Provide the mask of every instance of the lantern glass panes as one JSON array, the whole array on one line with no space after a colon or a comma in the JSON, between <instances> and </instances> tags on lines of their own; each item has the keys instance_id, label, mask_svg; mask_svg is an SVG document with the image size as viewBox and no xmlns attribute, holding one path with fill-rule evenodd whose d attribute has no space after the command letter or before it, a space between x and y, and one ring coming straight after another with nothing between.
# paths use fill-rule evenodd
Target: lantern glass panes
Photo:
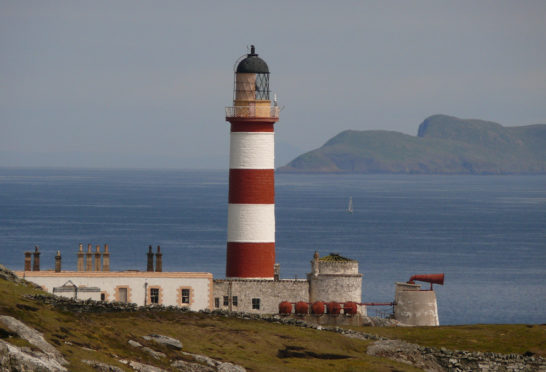
<instances>
[{"instance_id":1,"label":"lantern glass panes","mask_svg":"<svg viewBox=\"0 0 546 372\"><path fill-rule=\"evenodd\" d=\"M269 100L269 74L267 73L257 73L256 76L255 90L256 94L256 100Z\"/></svg>"}]
</instances>

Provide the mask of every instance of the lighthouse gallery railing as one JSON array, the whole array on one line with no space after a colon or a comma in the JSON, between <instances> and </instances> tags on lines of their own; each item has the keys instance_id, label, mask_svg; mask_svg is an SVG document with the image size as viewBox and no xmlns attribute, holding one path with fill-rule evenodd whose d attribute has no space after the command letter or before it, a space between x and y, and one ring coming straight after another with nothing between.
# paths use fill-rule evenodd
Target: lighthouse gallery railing
<instances>
[{"instance_id":1,"label":"lighthouse gallery railing","mask_svg":"<svg viewBox=\"0 0 546 372\"><path fill-rule=\"evenodd\" d=\"M280 107L276 106L230 106L225 108L226 117L253 118L268 118L266 117L274 118L279 118Z\"/></svg>"}]
</instances>

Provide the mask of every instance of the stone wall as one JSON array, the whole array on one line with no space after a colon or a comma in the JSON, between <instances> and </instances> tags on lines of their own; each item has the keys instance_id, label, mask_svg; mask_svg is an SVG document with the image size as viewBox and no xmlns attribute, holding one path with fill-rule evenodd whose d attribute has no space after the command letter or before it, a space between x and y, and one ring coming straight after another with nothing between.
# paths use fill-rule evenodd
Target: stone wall
<instances>
[{"instance_id":1,"label":"stone wall","mask_svg":"<svg viewBox=\"0 0 546 372\"><path fill-rule=\"evenodd\" d=\"M285 301L293 302L302 301L308 301L309 293L309 285L307 280L281 280L277 281L269 280L222 279L215 279L213 283L214 308L242 312L269 314L277 314L280 302ZM253 308L253 299L259 299L260 307L258 309ZM224 301L224 297L227 297L227 305ZM233 304L235 299L237 304Z\"/></svg>"}]
</instances>

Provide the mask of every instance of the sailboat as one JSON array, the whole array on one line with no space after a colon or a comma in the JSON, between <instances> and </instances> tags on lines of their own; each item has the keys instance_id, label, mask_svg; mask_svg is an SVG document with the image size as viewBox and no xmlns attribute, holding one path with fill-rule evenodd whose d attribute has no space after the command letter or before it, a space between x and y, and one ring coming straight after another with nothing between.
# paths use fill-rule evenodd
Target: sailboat
<instances>
[{"instance_id":1,"label":"sailboat","mask_svg":"<svg viewBox=\"0 0 546 372\"><path fill-rule=\"evenodd\" d=\"M353 212L353 208L352 195L349 199L347 210L348 213L352 214Z\"/></svg>"}]
</instances>

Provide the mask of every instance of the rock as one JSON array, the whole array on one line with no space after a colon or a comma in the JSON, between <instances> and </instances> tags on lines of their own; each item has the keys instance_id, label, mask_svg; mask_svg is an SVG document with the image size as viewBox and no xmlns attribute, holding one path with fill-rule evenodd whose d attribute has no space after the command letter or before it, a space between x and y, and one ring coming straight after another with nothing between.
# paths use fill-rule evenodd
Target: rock
<instances>
[{"instance_id":1,"label":"rock","mask_svg":"<svg viewBox=\"0 0 546 372\"><path fill-rule=\"evenodd\" d=\"M196 354L189 353L185 352L182 352L183 355L192 357L195 361L212 367L216 367L220 362L217 361L207 356Z\"/></svg>"},{"instance_id":2,"label":"rock","mask_svg":"<svg viewBox=\"0 0 546 372\"><path fill-rule=\"evenodd\" d=\"M219 364L217 370L219 372L246 372L246 370L244 367L230 363L226 362Z\"/></svg>"},{"instance_id":3,"label":"rock","mask_svg":"<svg viewBox=\"0 0 546 372\"><path fill-rule=\"evenodd\" d=\"M155 334L151 334L147 336L143 336L143 339L150 341L153 341L159 344L161 344L173 349L177 350L181 350L182 348L182 343L178 340L167 336Z\"/></svg>"},{"instance_id":4,"label":"rock","mask_svg":"<svg viewBox=\"0 0 546 372\"><path fill-rule=\"evenodd\" d=\"M133 347L137 348L141 348L142 346L141 344L136 341L132 340L128 340L128 344Z\"/></svg>"},{"instance_id":5,"label":"rock","mask_svg":"<svg viewBox=\"0 0 546 372\"><path fill-rule=\"evenodd\" d=\"M21 349L2 340L0 340L0 371L22 371L45 372L66 372L67 370L64 366L60 364L58 360L44 353L38 352L25 352Z\"/></svg>"},{"instance_id":6,"label":"rock","mask_svg":"<svg viewBox=\"0 0 546 372\"><path fill-rule=\"evenodd\" d=\"M427 371L445 371L436 361L433 357L422 354L416 345L398 340L381 340L375 342L367 348L367 355L384 357L415 366L426 370Z\"/></svg>"},{"instance_id":7,"label":"rock","mask_svg":"<svg viewBox=\"0 0 546 372\"><path fill-rule=\"evenodd\" d=\"M166 354L159 352L147 347L142 347L142 349L141 350L149 354L156 359L166 358Z\"/></svg>"},{"instance_id":8,"label":"rock","mask_svg":"<svg viewBox=\"0 0 546 372\"><path fill-rule=\"evenodd\" d=\"M133 361L129 361L128 364L134 370L140 372L169 372L165 370L154 366L140 363Z\"/></svg>"},{"instance_id":9,"label":"rock","mask_svg":"<svg viewBox=\"0 0 546 372\"><path fill-rule=\"evenodd\" d=\"M187 362L182 360L178 360L171 363L171 367L175 368L181 371L188 372L213 372L217 371L217 369L213 367L196 363Z\"/></svg>"},{"instance_id":10,"label":"rock","mask_svg":"<svg viewBox=\"0 0 546 372\"><path fill-rule=\"evenodd\" d=\"M247 370L243 367L232 363L226 362L222 362L203 355L195 354L184 352L182 352L183 355L192 357L196 362L203 363L207 365L204 367L210 368L205 371L213 370L211 371L234 372L244 372ZM198 364L202 366L204 364Z\"/></svg>"},{"instance_id":11,"label":"rock","mask_svg":"<svg viewBox=\"0 0 546 372\"><path fill-rule=\"evenodd\" d=\"M26 340L62 365L67 365L68 363L59 351L45 340L42 334L18 320L10 316L0 315L0 322L4 324L7 328L16 333L20 337Z\"/></svg>"},{"instance_id":12,"label":"rock","mask_svg":"<svg viewBox=\"0 0 546 372\"><path fill-rule=\"evenodd\" d=\"M96 370L100 372L123 372L123 369L120 368L115 366L93 360L82 360L82 362L91 366Z\"/></svg>"}]
</instances>

